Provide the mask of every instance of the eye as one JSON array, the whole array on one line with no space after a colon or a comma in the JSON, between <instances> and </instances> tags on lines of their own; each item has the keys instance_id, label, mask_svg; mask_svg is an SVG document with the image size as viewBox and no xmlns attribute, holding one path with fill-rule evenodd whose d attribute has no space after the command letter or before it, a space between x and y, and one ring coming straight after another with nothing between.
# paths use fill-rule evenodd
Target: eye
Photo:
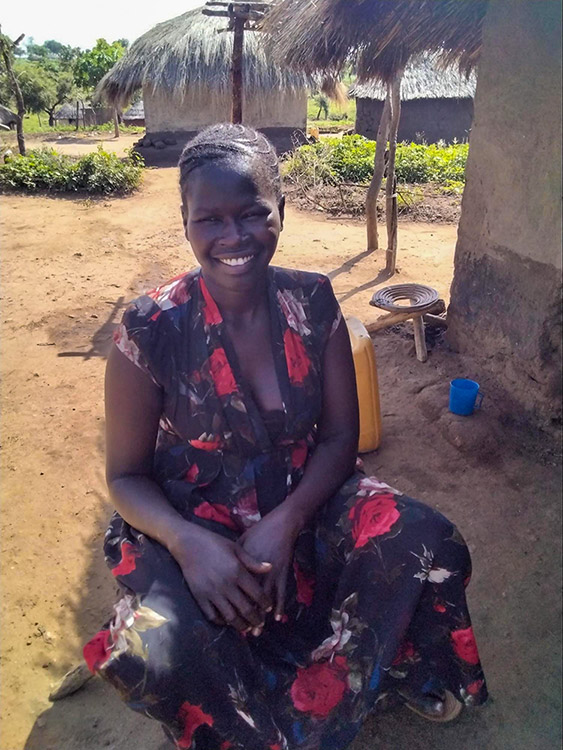
<instances>
[{"instance_id":1,"label":"eye","mask_svg":"<svg viewBox=\"0 0 563 750\"><path fill-rule=\"evenodd\" d=\"M210 216L205 216L198 219L196 223L215 223L220 221L221 220L217 217L212 215Z\"/></svg>"}]
</instances>

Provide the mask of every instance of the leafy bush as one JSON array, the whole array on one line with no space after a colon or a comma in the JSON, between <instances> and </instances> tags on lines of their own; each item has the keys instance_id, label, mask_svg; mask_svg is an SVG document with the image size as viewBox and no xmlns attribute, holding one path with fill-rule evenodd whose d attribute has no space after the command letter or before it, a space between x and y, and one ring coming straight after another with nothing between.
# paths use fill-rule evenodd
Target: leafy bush
<instances>
[{"instance_id":1,"label":"leafy bush","mask_svg":"<svg viewBox=\"0 0 563 750\"><path fill-rule=\"evenodd\" d=\"M337 184L341 182L368 183L372 175L376 146L375 142L358 135L353 135L340 138L324 138L314 144L302 146L287 157L283 165L284 175L306 187L321 184ZM443 184L463 183L469 144L429 144L402 143L397 145L396 160L396 173L398 182L413 183L435 182Z\"/></svg>"},{"instance_id":2,"label":"leafy bush","mask_svg":"<svg viewBox=\"0 0 563 750\"><path fill-rule=\"evenodd\" d=\"M97 151L77 159L57 153L55 150L46 148L29 152L25 157L17 156L0 166L0 189L7 190L81 192L106 194L130 192L138 186L141 180L143 165L142 157L131 151L125 159L120 159L116 154L107 152L100 146Z\"/></svg>"}]
</instances>

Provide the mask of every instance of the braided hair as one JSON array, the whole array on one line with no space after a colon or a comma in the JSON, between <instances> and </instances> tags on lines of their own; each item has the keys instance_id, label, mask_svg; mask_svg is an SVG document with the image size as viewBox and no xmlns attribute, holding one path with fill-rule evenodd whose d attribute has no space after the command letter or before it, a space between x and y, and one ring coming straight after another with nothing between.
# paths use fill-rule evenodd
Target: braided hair
<instances>
[{"instance_id":1,"label":"braided hair","mask_svg":"<svg viewBox=\"0 0 563 750\"><path fill-rule=\"evenodd\" d=\"M185 145L178 163L180 174L180 189L184 197L190 174L197 168L213 162L221 162L237 167L242 161L251 164L253 173L263 188L279 201L282 196L282 190L278 159L275 149L269 140L261 133L250 127L239 124L222 123L210 126L201 131Z\"/></svg>"}]
</instances>

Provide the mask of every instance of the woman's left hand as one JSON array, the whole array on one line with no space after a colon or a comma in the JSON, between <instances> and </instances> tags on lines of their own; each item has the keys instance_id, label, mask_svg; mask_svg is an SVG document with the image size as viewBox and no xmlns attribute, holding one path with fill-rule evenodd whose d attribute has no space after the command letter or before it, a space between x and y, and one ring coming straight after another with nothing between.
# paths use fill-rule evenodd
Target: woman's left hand
<instances>
[{"instance_id":1,"label":"woman's left hand","mask_svg":"<svg viewBox=\"0 0 563 750\"><path fill-rule=\"evenodd\" d=\"M301 529L301 524L289 514L282 504L263 517L260 521L243 533L238 541L247 553L256 559L271 562L272 568L261 580L266 594L274 603L274 615L276 620L281 620L284 613L284 607L287 579L292 562L295 544Z\"/></svg>"}]
</instances>

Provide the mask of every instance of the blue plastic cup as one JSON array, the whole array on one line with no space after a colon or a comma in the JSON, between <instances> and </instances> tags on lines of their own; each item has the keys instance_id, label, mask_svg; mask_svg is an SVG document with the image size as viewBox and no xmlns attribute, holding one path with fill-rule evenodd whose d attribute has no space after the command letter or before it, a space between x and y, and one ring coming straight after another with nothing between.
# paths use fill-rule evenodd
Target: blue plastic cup
<instances>
[{"instance_id":1,"label":"blue plastic cup","mask_svg":"<svg viewBox=\"0 0 563 750\"><path fill-rule=\"evenodd\" d=\"M469 379L459 378L451 381L450 386L449 410L458 415L467 416L472 414L474 410L480 408L483 397L483 393L478 391L480 387L478 383Z\"/></svg>"}]
</instances>

